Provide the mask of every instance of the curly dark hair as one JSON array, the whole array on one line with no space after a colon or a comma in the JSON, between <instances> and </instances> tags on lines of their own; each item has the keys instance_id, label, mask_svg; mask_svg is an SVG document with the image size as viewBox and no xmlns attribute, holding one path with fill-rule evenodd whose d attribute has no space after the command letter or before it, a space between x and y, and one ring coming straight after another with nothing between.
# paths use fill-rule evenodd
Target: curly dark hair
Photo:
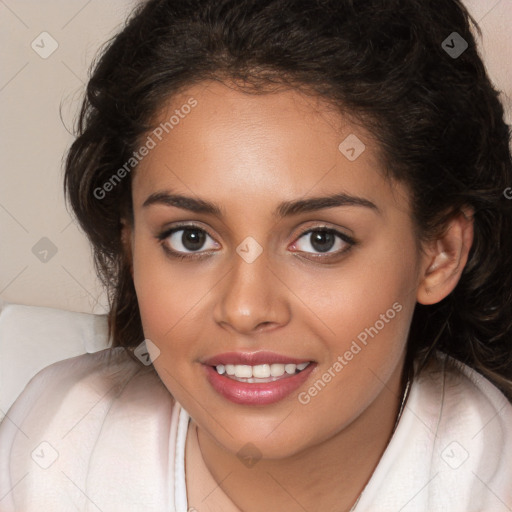
<instances>
[{"instance_id":1,"label":"curly dark hair","mask_svg":"<svg viewBox=\"0 0 512 512\"><path fill-rule=\"evenodd\" d=\"M423 367L438 349L482 373L512 400L512 203L503 192L512 185L512 162L509 145L510 135L498 93L489 80L470 29L480 30L459 0L209 0L150 0L137 7L121 32L109 41L92 71L77 125L77 137L67 154L64 187L78 221L93 245L96 270L107 290L110 304L109 329L112 346L136 347L144 338L130 264L121 239L121 219L133 222L130 175L100 199L94 192L128 161L162 105L184 88L206 80L235 81L248 91L259 95L281 86L310 91L361 122L379 140L388 177L408 184L418 240L428 240L441 234L449 220L467 206L474 210L474 240L466 267L455 290L441 302L430 306L416 305L409 336L406 363L410 369L414 359ZM454 36L469 45L460 55L451 54L446 47L455 47Z\"/></svg>"}]
</instances>

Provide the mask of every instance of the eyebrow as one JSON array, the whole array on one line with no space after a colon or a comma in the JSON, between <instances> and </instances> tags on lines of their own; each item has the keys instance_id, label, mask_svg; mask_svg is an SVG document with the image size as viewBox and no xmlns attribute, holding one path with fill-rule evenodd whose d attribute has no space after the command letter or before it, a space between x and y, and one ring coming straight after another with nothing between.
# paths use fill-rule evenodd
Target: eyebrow
<instances>
[{"instance_id":1,"label":"eyebrow","mask_svg":"<svg viewBox=\"0 0 512 512\"><path fill-rule=\"evenodd\" d=\"M339 193L327 196L281 202L274 211L273 216L277 218L282 218L309 212L330 208L346 206L356 206L365 207L380 213L379 208L372 202L365 198L349 195L345 193ZM191 211L197 213L210 214L218 217L223 218L222 208L217 204L200 199L167 192L157 192L150 195L144 202L142 206L146 208L152 205L163 205L175 207Z\"/></svg>"}]
</instances>

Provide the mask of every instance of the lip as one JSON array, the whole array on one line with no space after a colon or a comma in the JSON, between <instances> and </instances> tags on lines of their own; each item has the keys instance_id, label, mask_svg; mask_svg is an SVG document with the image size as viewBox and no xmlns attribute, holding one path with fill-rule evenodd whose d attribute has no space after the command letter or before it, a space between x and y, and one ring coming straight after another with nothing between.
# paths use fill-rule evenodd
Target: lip
<instances>
[{"instance_id":1,"label":"lip","mask_svg":"<svg viewBox=\"0 0 512 512\"><path fill-rule=\"evenodd\" d=\"M248 383L234 380L219 374L212 365L203 364L202 366L206 374L206 378L215 391L233 403L241 405L267 405L272 404L284 399L298 389L308 378L318 364L311 362L304 370L291 376L285 377L272 382L260 383ZM287 362L293 362L289 359L286 359ZM234 364L230 362L226 364Z\"/></svg>"},{"instance_id":2,"label":"lip","mask_svg":"<svg viewBox=\"0 0 512 512\"><path fill-rule=\"evenodd\" d=\"M253 366L263 364L285 364L289 363L294 364L299 364L312 361L309 359L299 359L292 357L268 351L260 351L256 352L229 352L218 354L201 362L205 365L212 366L216 366L220 364L248 365Z\"/></svg>"}]
</instances>

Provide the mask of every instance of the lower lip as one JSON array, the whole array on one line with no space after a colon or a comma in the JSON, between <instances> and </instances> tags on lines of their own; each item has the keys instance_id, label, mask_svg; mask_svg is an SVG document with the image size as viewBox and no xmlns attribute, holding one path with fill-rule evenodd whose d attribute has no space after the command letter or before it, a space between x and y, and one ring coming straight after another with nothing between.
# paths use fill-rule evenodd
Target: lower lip
<instances>
[{"instance_id":1,"label":"lower lip","mask_svg":"<svg viewBox=\"0 0 512 512\"><path fill-rule=\"evenodd\" d=\"M204 365L207 374L207 378L212 387L220 394L233 403L245 405L266 405L275 403L285 398L295 391L306 381L316 365L315 363L310 363L304 370L292 376L283 378L272 382L262 383L247 383L234 380L220 374L211 366Z\"/></svg>"}]
</instances>

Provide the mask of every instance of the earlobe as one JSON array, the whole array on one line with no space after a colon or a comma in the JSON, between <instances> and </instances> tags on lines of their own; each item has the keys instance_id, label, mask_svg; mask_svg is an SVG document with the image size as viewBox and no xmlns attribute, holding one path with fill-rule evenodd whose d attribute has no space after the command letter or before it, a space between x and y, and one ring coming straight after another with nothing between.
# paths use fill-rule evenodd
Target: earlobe
<instances>
[{"instance_id":1,"label":"earlobe","mask_svg":"<svg viewBox=\"0 0 512 512\"><path fill-rule=\"evenodd\" d=\"M468 259L469 252L473 241L473 211L465 208L460 214L450 220L443 234L437 239L431 242L430 247L426 250L421 280L417 292L417 301L422 304L429 305L439 302L451 293L459 281Z\"/></svg>"}]
</instances>

